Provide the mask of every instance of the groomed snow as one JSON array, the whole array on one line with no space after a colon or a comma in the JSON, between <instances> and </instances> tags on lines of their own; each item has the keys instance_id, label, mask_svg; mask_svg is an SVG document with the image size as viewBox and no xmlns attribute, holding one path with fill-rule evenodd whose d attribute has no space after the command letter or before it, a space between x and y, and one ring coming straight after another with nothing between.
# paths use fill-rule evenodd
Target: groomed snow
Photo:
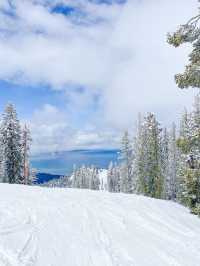
<instances>
[{"instance_id":1,"label":"groomed snow","mask_svg":"<svg viewBox=\"0 0 200 266\"><path fill-rule=\"evenodd\" d=\"M0 266L126 266L200 266L200 219L190 214L187 209L175 203L147 198L139 196L71 189L56 189L0 184Z\"/></svg>"}]
</instances>

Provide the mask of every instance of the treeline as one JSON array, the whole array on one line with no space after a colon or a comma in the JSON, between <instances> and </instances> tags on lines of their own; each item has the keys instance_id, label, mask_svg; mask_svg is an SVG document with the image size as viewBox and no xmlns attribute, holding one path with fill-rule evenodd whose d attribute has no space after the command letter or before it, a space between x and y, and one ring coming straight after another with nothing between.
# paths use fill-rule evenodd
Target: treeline
<instances>
[{"instance_id":1,"label":"treeline","mask_svg":"<svg viewBox=\"0 0 200 266\"><path fill-rule=\"evenodd\" d=\"M148 113L144 118L140 115L138 120L136 134L133 140L130 139L128 132L125 132L121 144L121 150L120 163L116 165L110 164L108 171L108 190L111 192L135 193L161 199L165 199L177 201L187 206L196 214L200 214L200 96L196 95L192 111L190 113L185 109L180 120L180 124L178 127L173 123L170 129L161 127L154 114Z\"/></svg>"},{"instance_id":2,"label":"treeline","mask_svg":"<svg viewBox=\"0 0 200 266\"><path fill-rule=\"evenodd\" d=\"M107 190L110 192L134 193L160 199L164 199L176 201L189 207L193 213L200 214L200 96L196 95L191 113L185 109L180 119L178 127L174 122L170 128L163 128L157 120L155 114L149 113L145 116L139 115L137 123L137 127L133 138L130 138L129 134L126 130L122 138L120 155L116 163L111 162L107 171L106 182L101 175L101 171L94 167L83 167L74 170L71 177L62 177L57 183L53 182L49 186L62 186L100 190Z\"/></svg>"},{"instance_id":3,"label":"treeline","mask_svg":"<svg viewBox=\"0 0 200 266\"><path fill-rule=\"evenodd\" d=\"M22 128L18 119L16 111L14 105L8 104L5 109L0 122L0 182L16 184L25 184L30 185L34 183L36 179L36 171L30 168L29 157L31 138L30 131L26 125Z\"/></svg>"},{"instance_id":4,"label":"treeline","mask_svg":"<svg viewBox=\"0 0 200 266\"><path fill-rule=\"evenodd\" d=\"M102 179L100 177L101 170L93 166L88 167L88 166L83 165L77 169L75 165L72 173L71 176L63 176L58 179L50 180L49 182L45 183L44 182L44 186L53 187L59 187L78 188L96 190L105 190L104 183Z\"/></svg>"},{"instance_id":5,"label":"treeline","mask_svg":"<svg viewBox=\"0 0 200 266\"><path fill-rule=\"evenodd\" d=\"M75 167L71 178L71 186L74 188L83 188L87 189L98 190L100 189L100 185L99 170L96 168L92 166L93 167L89 167L81 166L83 167L76 169Z\"/></svg>"},{"instance_id":6,"label":"treeline","mask_svg":"<svg viewBox=\"0 0 200 266\"><path fill-rule=\"evenodd\" d=\"M107 180L106 184L99 179L99 171L93 167L87 168L83 166L79 169L75 169L68 183L69 187L96 189L106 189L110 192L117 192L141 194L147 196L160 199L164 199L176 201L189 207L193 213L200 214L200 96L196 95L191 113L185 109L180 119L178 127L174 122L169 129L161 127L154 114L149 113L145 116L139 115L135 135L131 139L127 130L123 136L121 143L121 149L119 159L117 163L110 163L107 173Z\"/></svg>"}]
</instances>

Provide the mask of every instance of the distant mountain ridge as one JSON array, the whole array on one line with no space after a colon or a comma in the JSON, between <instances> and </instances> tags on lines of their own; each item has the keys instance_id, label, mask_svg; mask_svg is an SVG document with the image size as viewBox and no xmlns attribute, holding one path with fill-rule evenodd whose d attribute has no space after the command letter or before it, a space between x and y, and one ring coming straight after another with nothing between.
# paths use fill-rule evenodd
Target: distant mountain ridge
<instances>
[{"instance_id":1,"label":"distant mountain ridge","mask_svg":"<svg viewBox=\"0 0 200 266\"><path fill-rule=\"evenodd\" d=\"M58 179L62 176L60 175L45 173L37 173L37 182L35 183L40 184L41 184L51 181L53 179Z\"/></svg>"}]
</instances>

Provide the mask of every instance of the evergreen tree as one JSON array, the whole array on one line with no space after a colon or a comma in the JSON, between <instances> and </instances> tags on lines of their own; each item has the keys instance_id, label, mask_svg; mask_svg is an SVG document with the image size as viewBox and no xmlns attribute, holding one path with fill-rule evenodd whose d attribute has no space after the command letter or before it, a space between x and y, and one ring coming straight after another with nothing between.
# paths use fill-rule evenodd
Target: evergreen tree
<instances>
[{"instance_id":1,"label":"evergreen tree","mask_svg":"<svg viewBox=\"0 0 200 266\"><path fill-rule=\"evenodd\" d=\"M109 192L120 192L120 172L119 167L115 164L114 166L112 162L109 165L108 169L107 178L107 188Z\"/></svg>"},{"instance_id":2,"label":"evergreen tree","mask_svg":"<svg viewBox=\"0 0 200 266\"><path fill-rule=\"evenodd\" d=\"M180 155L177 148L176 139L176 126L173 122L169 137L169 150L168 169L168 177L169 175L168 181L169 179L167 194L167 198L172 200L176 200L178 186L177 181L177 174L179 162L179 157Z\"/></svg>"},{"instance_id":3,"label":"evergreen tree","mask_svg":"<svg viewBox=\"0 0 200 266\"><path fill-rule=\"evenodd\" d=\"M127 131L126 130L122 139L121 146L120 161L121 159L120 170L121 174L120 181L120 191L127 193L132 193L133 191L133 187L132 162L132 148L130 144L129 136Z\"/></svg>"},{"instance_id":4,"label":"evergreen tree","mask_svg":"<svg viewBox=\"0 0 200 266\"><path fill-rule=\"evenodd\" d=\"M176 47L177 47L184 43L188 43L192 44L192 51L189 56L189 63L186 67L185 72L182 74L177 74L175 77L176 82L180 88L196 87L200 88L200 67L199 69L200 63L200 23L199 25L200 19L200 14L198 14L198 15L192 18L185 24L180 26L176 32L172 34L168 34L168 38L167 39L168 43Z\"/></svg>"},{"instance_id":5,"label":"evergreen tree","mask_svg":"<svg viewBox=\"0 0 200 266\"><path fill-rule=\"evenodd\" d=\"M114 191L116 192L120 192L120 170L119 166L115 163L113 170L114 182Z\"/></svg>"},{"instance_id":6,"label":"evergreen tree","mask_svg":"<svg viewBox=\"0 0 200 266\"><path fill-rule=\"evenodd\" d=\"M164 180L163 194L163 198L169 199L170 197L170 180L171 178L169 174L169 136L168 132L166 128L164 128L161 141L161 170L162 176Z\"/></svg>"},{"instance_id":7,"label":"evergreen tree","mask_svg":"<svg viewBox=\"0 0 200 266\"><path fill-rule=\"evenodd\" d=\"M136 134L134 138L133 145L133 151L134 155L133 164L133 182L134 192L139 193L143 193L144 177L145 163L146 159L145 155L147 154L146 151L146 147L145 142L146 138L145 131L141 114L139 114L138 117L138 121L136 125Z\"/></svg>"},{"instance_id":8,"label":"evergreen tree","mask_svg":"<svg viewBox=\"0 0 200 266\"><path fill-rule=\"evenodd\" d=\"M161 130L157 121L154 114L149 113L145 118L141 128L141 132L139 138L140 138L137 142L140 148L139 151L139 156L136 156L135 167L136 165L136 170L138 177L138 192L148 196L159 198L163 195L163 178L161 170Z\"/></svg>"},{"instance_id":9,"label":"evergreen tree","mask_svg":"<svg viewBox=\"0 0 200 266\"><path fill-rule=\"evenodd\" d=\"M73 172L71 178L72 182L71 180L72 186L74 188L78 187L77 186L78 172L77 168L76 170L76 165L74 165L73 168Z\"/></svg>"},{"instance_id":10,"label":"evergreen tree","mask_svg":"<svg viewBox=\"0 0 200 266\"><path fill-rule=\"evenodd\" d=\"M180 134L180 137L177 142L179 148L181 153L181 160L179 172L179 185L180 183L178 194L180 201L190 207L193 212L200 214L200 136L200 127L199 123L200 119L200 105L199 96L195 96L195 102L193 110L190 114L186 116L186 111L183 117L182 126Z\"/></svg>"},{"instance_id":11,"label":"evergreen tree","mask_svg":"<svg viewBox=\"0 0 200 266\"><path fill-rule=\"evenodd\" d=\"M80 168L76 170L73 177L74 177L73 186L75 188L81 188L81 184L82 174L82 168Z\"/></svg>"},{"instance_id":12,"label":"evergreen tree","mask_svg":"<svg viewBox=\"0 0 200 266\"><path fill-rule=\"evenodd\" d=\"M16 110L12 104L8 104L3 115L3 117L0 130L2 147L3 160L2 165L3 163L3 182L14 183L24 183L24 180L22 172L23 170L22 156L21 141L21 130L19 121L17 118Z\"/></svg>"},{"instance_id":13,"label":"evergreen tree","mask_svg":"<svg viewBox=\"0 0 200 266\"><path fill-rule=\"evenodd\" d=\"M36 183L37 179L37 170L33 168L32 167L29 171L28 180L27 178L27 183L25 184L30 185L34 185Z\"/></svg>"},{"instance_id":14,"label":"evergreen tree","mask_svg":"<svg viewBox=\"0 0 200 266\"><path fill-rule=\"evenodd\" d=\"M90 170L90 183L89 188L93 190L99 190L100 184L98 169L97 169L94 167L93 166Z\"/></svg>"},{"instance_id":15,"label":"evergreen tree","mask_svg":"<svg viewBox=\"0 0 200 266\"><path fill-rule=\"evenodd\" d=\"M31 141L32 141L29 128L25 125L22 131L22 152L23 170L23 176L24 184L31 184L33 180L34 182L36 178L34 176L34 170L33 172L30 168L29 156L30 148Z\"/></svg>"},{"instance_id":16,"label":"evergreen tree","mask_svg":"<svg viewBox=\"0 0 200 266\"><path fill-rule=\"evenodd\" d=\"M114 172L113 174L114 170L113 164L111 161L108 168L107 177L107 188L109 192L114 192Z\"/></svg>"},{"instance_id":17,"label":"evergreen tree","mask_svg":"<svg viewBox=\"0 0 200 266\"><path fill-rule=\"evenodd\" d=\"M79 183L79 188L88 188L87 180L88 176L88 170L84 165L80 168Z\"/></svg>"},{"instance_id":18,"label":"evergreen tree","mask_svg":"<svg viewBox=\"0 0 200 266\"><path fill-rule=\"evenodd\" d=\"M2 140L0 137L0 183L4 182L4 165L3 150Z\"/></svg>"}]
</instances>

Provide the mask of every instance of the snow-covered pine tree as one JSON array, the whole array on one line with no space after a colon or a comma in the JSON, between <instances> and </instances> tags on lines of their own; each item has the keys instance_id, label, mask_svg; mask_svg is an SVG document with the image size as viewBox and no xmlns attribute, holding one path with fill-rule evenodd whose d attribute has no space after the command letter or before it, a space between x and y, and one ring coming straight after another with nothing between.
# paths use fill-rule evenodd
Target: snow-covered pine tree
<instances>
[{"instance_id":1,"label":"snow-covered pine tree","mask_svg":"<svg viewBox=\"0 0 200 266\"><path fill-rule=\"evenodd\" d=\"M3 146L1 142L2 140L0 137L0 183L4 182L4 167L3 152Z\"/></svg>"},{"instance_id":2,"label":"snow-covered pine tree","mask_svg":"<svg viewBox=\"0 0 200 266\"><path fill-rule=\"evenodd\" d=\"M168 43L174 46L174 47L178 47L184 43L190 43L192 46L192 51L189 55L189 64L187 65L183 74L179 74L175 75L175 79L178 86L181 88L195 87L200 88L200 72L199 68L200 62L200 51L199 47L200 41L200 14L198 11L198 14L191 18L187 23L183 24L181 24L176 32L172 34L168 34L168 38L167 39Z\"/></svg>"},{"instance_id":3,"label":"snow-covered pine tree","mask_svg":"<svg viewBox=\"0 0 200 266\"><path fill-rule=\"evenodd\" d=\"M194 104L193 106L191 128L192 126L192 146L193 146L192 150L194 154L196 160L200 160L200 94L197 94L194 99Z\"/></svg>"},{"instance_id":4,"label":"snow-covered pine tree","mask_svg":"<svg viewBox=\"0 0 200 266\"><path fill-rule=\"evenodd\" d=\"M144 179L145 160L146 162L144 155L145 157L146 152L145 139L146 141L145 129L143 123L143 119L141 114L139 112L138 119L138 120L136 124L136 132L133 143L133 152L134 156L133 161L133 189L135 193L143 193L143 182L145 178Z\"/></svg>"},{"instance_id":5,"label":"snow-covered pine tree","mask_svg":"<svg viewBox=\"0 0 200 266\"><path fill-rule=\"evenodd\" d=\"M71 186L74 188L76 188L77 184L77 170L76 165L73 165L73 170L70 180L71 178Z\"/></svg>"},{"instance_id":6,"label":"snow-covered pine tree","mask_svg":"<svg viewBox=\"0 0 200 266\"><path fill-rule=\"evenodd\" d=\"M177 145L179 153L179 160L177 174L177 194L176 196L178 201L186 204L185 196L187 192L187 189L185 179L185 174L187 167L187 162L186 164L188 154L190 153L191 133L192 128L191 123L192 119L191 118L191 113L188 113L187 109L185 107L180 122L180 129L179 136L177 140Z\"/></svg>"},{"instance_id":7,"label":"snow-covered pine tree","mask_svg":"<svg viewBox=\"0 0 200 266\"><path fill-rule=\"evenodd\" d=\"M72 187L75 188L80 188L81 171L81 168L75 169L77 168L74 168L72 176Z\"/></svg>"},{"instance_id":8,"label":"snow-covered pine tree","mask_svg":"<svg viewBox=\"0 0 200 266\"><path fill-rule=\"evenodd\" d=\"M100 182L98 169L93 166L92 166L90 170L90 175L91 173L90 178L90 183L89 188L93 190L99 190L100 186Z\"/></svg>"},{"instance_id":9,"label":"snow-covered pine tree","mask_svg":"<svg viewBox=\"0 0 200 266\"><path fill-rule=\"evenodd\" d=\"M116 192L120 192L120 167L116 164L118 163L115 163L113 169L114 183L114 191Z\"/></svg>"},{"instance_id":10,"label":"snow-covered pine tree","mask_svg":"<svg viewBox=\"0 0 200 266\"><path fill-rule=\"evenodd\" d=\"M23 174L22 175L23 169L22 157L21 140L21 130L19 121L17 118L17 116L15 108L13 104L8 104L5 109L5 111L3 115L2 121L0 129L1 137L2 148L3 160L3 182L14 183L24 183Z\"/></svg>"},{"instance_id":11,"label":"snow-covered pine tree","mask_svg":"<svg viewBox=\"0 0 200 266\"><path fill-rule=\"evenodd\" d=\"M25 184L30 185L34 185L36 183L37 179L37 170L33 168L32 168L28 171L30 171L29 174L27 181L27 183Z\"/></svg>"},{"instance_id":12,"label":"snow-covered pine tree","mask_svg":"<svg viewBox=\"0 0 200 266\"><path fill-rule=\"evenodd\" d=\"M79 188L88 188L86 180L87 178L88 169L84 166L86 165L84 165L80 168L79 183Z\"/></svg>"},{"instance_id":13,"label":"snow-covered pine tree","mask_svg":"<svg viewBox=\"0 0 200 266\"><path fill-rule=\"evenodd\" d=\"M195 213L200 214L200 148L199 150L200 142L200 127L199 123L200 119L200 104L199 95L195 97L195 102L193 110L190 114L186 116L186 111L184 114L182 119L180 137L177 142L179 148L181 152L181 161L179 172L179 176L180 184L179 188L180 188L178 192L179 200L188 206Z\"/></svg>"},{"instance_id":14,"label":"snow-covered pine tree","mask_svg":"<svg viewBox=\"0 0 200 266\"><path fill-rule=\"evenodd\" d=\"M34 176L34 170L32 173L32 170L30 168L29 156L31 141L32 141L30 131L27 125L26 124L22 130L22 152L23 170L23 176L24 184L30 184L31 186L32 181L34 181L37 179ZM34 180L32 179L36 179Z\"/></svg>"},{"instance_id":15,"label":"snow-covered pine tree","mask_svg":"<svg viewBox=\"0 0 200 266\"><path fill-rule=\"evenodd\" d=\"M167 130L167 128L164 128L162 132L161 139L161 171L164 183L163 192L163 198L168 199L170 198L170 184L169 167L169 134Z\"/></svg>"},{"instance_id":16,"label":"snow-covered pine tree","mask_svg":"<svg viewBox=\"0 0 200 266\"><path fill-rule=\"evenodd\" d=\"M120 166L120 191L126 193L132 193L133 191L133 159L132 148L130 143L128 131L125 131L124 135L123 136L121 144L120 161L121 161Z\"/></svg>"},{"instance_id":17,"label":"snow-covered pine tree","mask_svg":"<svg viewBox=\"0 0 200 266\"><path fill-rule=\"evenodd\" d=\"M176 200L177 194L178 185L177 180L177 174L179 162L179 157L180 155L177 146L176 130L176 126L173 122L169 136L169 154L168 167L169 183L167 197L172 200Z\"/></svg>"},{"instance_id":18,"label":"snow-covered pine tree","mask_svg":"<svg viewBox=\"0 0 200 266\"><path fill-rule=\"evenodd\" d=\"M108 168L107 177L107 188L109 192L120 192L120 170L116 163L114 165L111 161Z\"/></svg>"},{"instance_id":19,"label":"snow-covered pine tree","mask_svg":"<svg viewBox=\"0 0 200 266\"><path fill-rule=\"evenodd\" d=\"M107 177L107 188L109 192L114 192L114 176L113 169L114 171L113 162L111 161L108 168Z\"/></svg>"},{"instance_id":20,"label":"snow-covered pine tree","mask_svg":"<svg viewBox=\"0 0 200 266\"><path fill-rule=\"evenodd\" d=\"M149 196L157 198L161 198L163 194L163 178L161 170L161 130L157 121L154 114L149 113L144 119L141 130L140 139L138 142L141 144L139 145L140 149L138 159L135 161L136 171L138 175L139 189L139 193Z\"/></svg>"}]
</instances>

